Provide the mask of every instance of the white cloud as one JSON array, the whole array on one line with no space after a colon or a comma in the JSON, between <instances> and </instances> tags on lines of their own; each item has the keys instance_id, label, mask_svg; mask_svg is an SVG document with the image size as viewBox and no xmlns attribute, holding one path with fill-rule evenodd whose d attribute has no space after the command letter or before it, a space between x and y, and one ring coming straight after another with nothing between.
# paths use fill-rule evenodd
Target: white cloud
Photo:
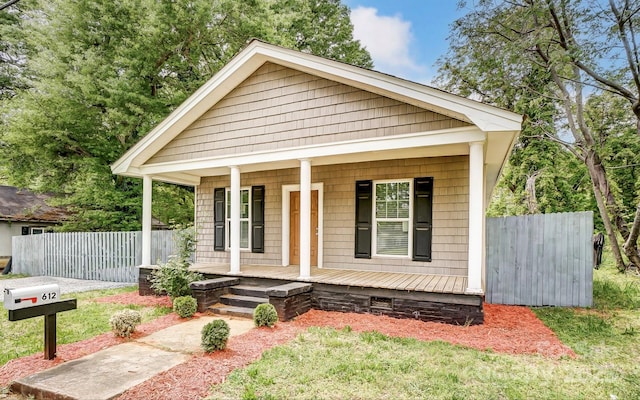
<instances>
[{"instance_id":1,"label":"white cloud","mask_svg":"<svg viewBox=\"0 0 640 400\"><path fill-rule=\"evenodd\" d=\"M411 22L402 19L401 15L390 16L378 15L378 10L374 8L359 6L351 10L351 20L354 26L354 38L360 41L372 56L376 70L398 76L407 79L423 81L428 72L428 68L418 63L412 56L410 52L410 46L414 38L411 31Z\"/></svg>"}]
</instances>

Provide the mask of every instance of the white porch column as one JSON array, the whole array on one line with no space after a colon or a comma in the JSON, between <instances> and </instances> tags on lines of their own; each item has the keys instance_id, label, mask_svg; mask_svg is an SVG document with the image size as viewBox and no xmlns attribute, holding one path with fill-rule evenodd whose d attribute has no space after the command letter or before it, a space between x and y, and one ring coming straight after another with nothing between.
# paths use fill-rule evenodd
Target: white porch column
<instances>
[{"instance_id":1,"label":"white porch column","mask_svg":"<svg viewBox=\"0 0 640 400\"><path fill-rule=\"evenodd\" d=\"M240 172L238 166L230 166L231 174L231 185L230 189L231 195L231 205L230 210L231 214L230 219L230 248L231 252L230 263L230 272L236 274L240 273Z\"/></svg>"},{"instance_id":2,"label":"white porch column","mask_svg":"<svg viewBox=\"0 0 640 400\"><path fill-rule=\"evenodd\" d=\"M484 146L483 142L474 142L469 144L470 148L469 161L469 221L468 254L468 285L464 293L473 294L483 294L482 281L483 232L484 204Z\"/></svg>"},{"instance_id":3,"label":"white porch column","mask_svg":"<svg viewBox=\"0 0 640 400\"><path fill-rule=\"evenodd\" d=\"M300 160L300 275L299 279L308 279L311 275L311 239L310 235L311 225L311 163L307 158Z\"/></svg>"},{"instance_id":4,"label":"white porch column","mask_svg":"<svg viewBox=\"0 0 640 400\"><path fill-rule=\"evenodd\" d=\"M151 241L152 219L152 184L153 184L151 176L145 175L143 177L143 191L142 214L142 252L141 263L143 266L147 266L151 265Z\"/></svg>"}]
</instances>

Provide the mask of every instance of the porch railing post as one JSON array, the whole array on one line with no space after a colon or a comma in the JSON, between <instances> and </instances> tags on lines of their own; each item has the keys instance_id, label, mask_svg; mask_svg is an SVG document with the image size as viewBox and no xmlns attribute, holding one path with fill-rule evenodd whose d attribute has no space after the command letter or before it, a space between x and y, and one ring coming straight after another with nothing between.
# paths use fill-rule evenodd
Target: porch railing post
<instances>
[{"instance_id":1,"label":"porch railing post","mask_svg":"<svg viewBox=\"0 0 640 400\"><path fill-rule=\"evenodd\" d=\"M300 279L308 279L311 275L311 187L311 161L303 158L300 162Z\"/></svg>"},{"instance_id":2,"label":"porch railing post","mask_svg":"<svg viewBox=\"0 0 640 400\"><path fill-rule=\"evenodd\" d=\"M231 174L231 192L230 241L230 248L231 252L230 259L230 272L234 274L240 273L240 172L238 166L230 166Z\"/></svg>"},{"instance_id":3,"label":"porch railing post","mask_svg":"<svg viewBox=\"0 0 640 400\"><path fill-rule=\"evenodd\" d=\"M474 142L469 144L470 148L469 161L469 220L468 243L468 283L465 293L472 294L483 294L482 283L483 229L484 213L484 148L483 142Z\"/></svg>"},{"instance_id":4,"label":"porch railing post","mask_svg":"<svg viewBox=\"0 0 640 400\"><path fill-rule=\"evenodd\" d=\"M143 194L142 217L142 246L141 263L143 266L147 266L151 265L151 241L152 219L152 186L153 184L151 176L145 175L143 178Z\"/></svg>"}]
</instances>

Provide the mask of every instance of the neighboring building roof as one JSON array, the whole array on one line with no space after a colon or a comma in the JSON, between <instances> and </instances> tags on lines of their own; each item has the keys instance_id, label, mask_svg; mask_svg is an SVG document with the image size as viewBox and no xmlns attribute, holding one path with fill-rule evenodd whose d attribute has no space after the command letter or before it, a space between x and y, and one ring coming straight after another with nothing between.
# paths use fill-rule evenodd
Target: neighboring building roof
<instances>
[{"instance_id":1,"label":"neighboring building roof","mask_svg":"<svg viewBox=\"0 0 640 400\"><path fill-rule=\"evenodd\" d=\"M0 221L43 222L55 223L65 220L68 216L67 211L62 208L49 206L46 202L54 196L47 194L37 194L28 190L9 186L0 186Z\"/></svg>"},{"instance_id":2,"label":"neighboring building roof","mask_svg":"<svg viewBox=\"0 0 640 400\"><path fill-rule=\"evenodd\" d=\"M267 62L273 63L383 96L472 124L475 133L469 141L486 141L486 153L488 193L492 189L521 129L522 116L509 111L451 94L441 90L371 70L280 47L259 41L254 39L224 67L112 165L112 171L116 174L135 177L150 175L156 179L181 184L198 185L202 176L207 176L206 168L216 164L207 159L189 163L176 162L148 167L147 163L153 156ZM285 161L290 154L279 155L272 151L271 157L260 156L258 162L254 157L243 158L246 154L239 154L233 159L217 160L227 166L248 163ZM298 147L297 157L310 157L300 150L304 150L313 155L318 154L317 149ZM360 146L359 152L369 151L366 146Z\"/></svg>"}]
</instances>

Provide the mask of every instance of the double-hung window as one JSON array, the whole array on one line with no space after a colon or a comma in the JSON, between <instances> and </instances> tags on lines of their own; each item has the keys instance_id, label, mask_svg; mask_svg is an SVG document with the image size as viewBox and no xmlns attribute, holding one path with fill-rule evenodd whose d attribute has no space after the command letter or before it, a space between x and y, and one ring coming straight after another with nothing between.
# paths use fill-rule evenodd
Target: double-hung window
<instances>
[{"instance_id":1,"label":"double-hung window","mask_svg":"<svg viewBox=\"0 0 640 400\"><path fill-rule=\"evenodd\" d=\"M250 195L251 192L249 188L241 188L240 193L240 249L245 250L250 249L250 237L249 233L250 217L250 206L251 202ZM231 192L229 188L226 188L226 208L225 217L227 229L226 240L225 245L226 249L230 249L231 245L230 231L231 223Z\"/></svg>"},{"instance_id":2,"label":"double-hung window","mask_svg":"<svg viewBox=\"0 0 640 400\"><path fill-rule=\"evenodd\" d=\"M375 243L374 249L375 249L374 255L397 256L409 256L409 243L411 242L410 221L411 182L407 180L400 180L398 181L374 181L374 190L375 194L374 199L374 221L373 228L374 232L373 236Z\"/></svg>"},{"instance_id":3,"label":"double-hung window","mask_svg":"<svg viewBox=\"0 0 640 400\"><path fill-rule=\"evenodd\" d=\"M240 249L246 250L250 250L254 253L264 253L264 236L265 220L264 216L265 202L265 186L253 186L249 188L241 188L240 193ZM221 251L229 250L231 246L231 193L229 188L216 188L214 191L214 251Z\"/></svg>"},{"instance_id":4,"label":"double-hung window","mask_svg":"<svg viewBox=\"0 0 640 400\"><path fill-rule=\"evenodd\" d=\"M432 221L432 204L433 178L429 177L422 178L390 180L382 181L357 181L355 191L356 214L355 233L355 258L369 258L373 256L390 257L410 257L416 261L431 261Z\"/></svg>"}]
</instances>

